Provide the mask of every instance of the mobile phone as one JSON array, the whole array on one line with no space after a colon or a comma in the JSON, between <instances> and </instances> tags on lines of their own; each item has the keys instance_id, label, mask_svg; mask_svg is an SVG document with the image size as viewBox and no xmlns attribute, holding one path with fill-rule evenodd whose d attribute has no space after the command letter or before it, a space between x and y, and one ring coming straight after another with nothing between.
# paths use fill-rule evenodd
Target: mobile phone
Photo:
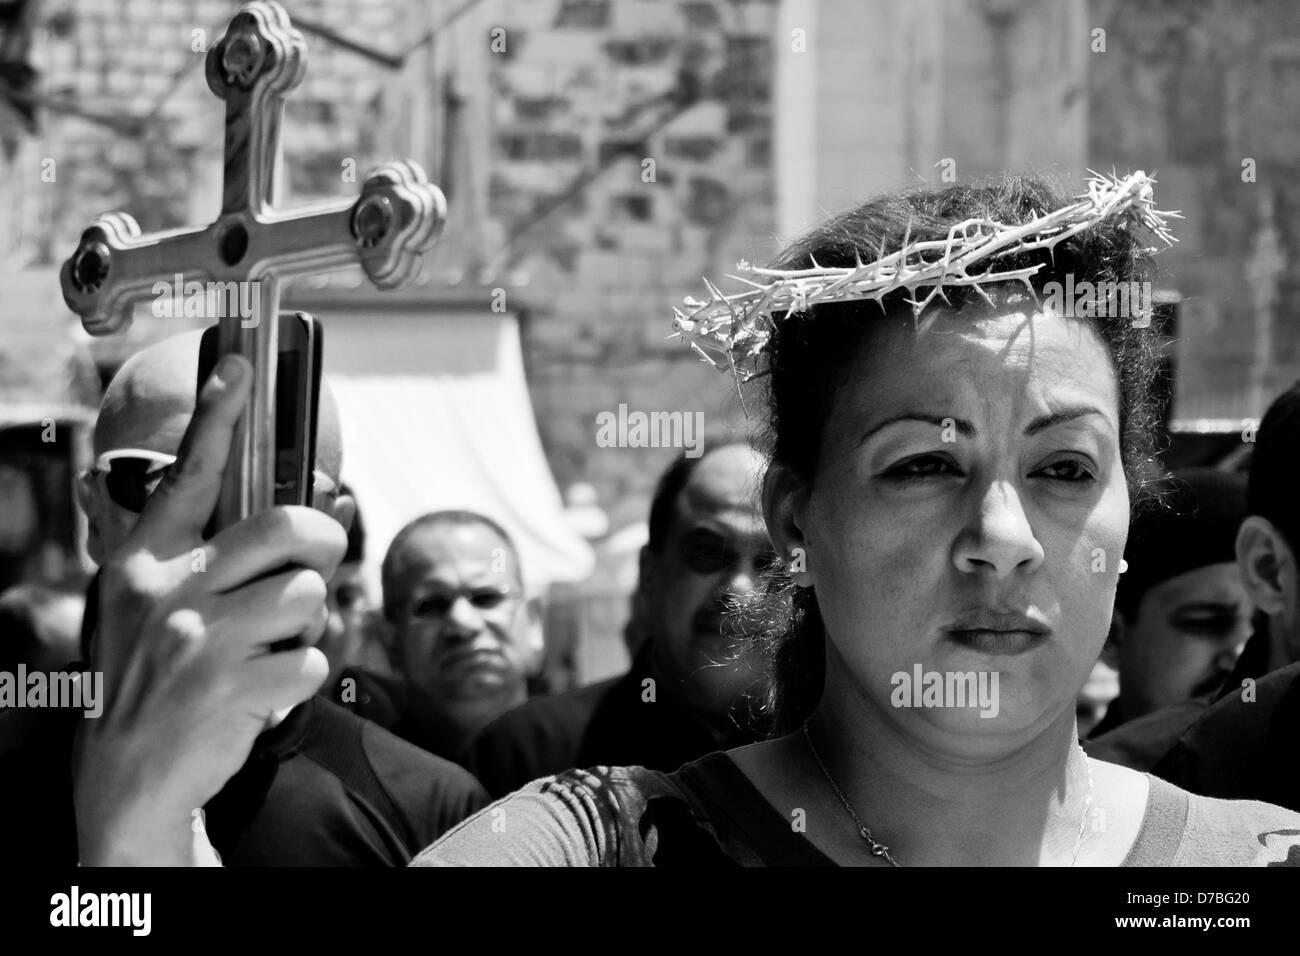
<instances>
[{"instance_id":1,"label":"mobile phone","mask_svg":"<svg viewBox=\"0 0 1300 956\"><path fill-rule=\"evenodd\" d=\"M278 349L275 400L275 484L274 501L276 505L312 505L321 373L322 331L319 322L307 312L280 313L277 333ZM214 325L203 332L200 349L197 389L201 389L218 361L218 327Z\"/></svg>"}]
</instances>

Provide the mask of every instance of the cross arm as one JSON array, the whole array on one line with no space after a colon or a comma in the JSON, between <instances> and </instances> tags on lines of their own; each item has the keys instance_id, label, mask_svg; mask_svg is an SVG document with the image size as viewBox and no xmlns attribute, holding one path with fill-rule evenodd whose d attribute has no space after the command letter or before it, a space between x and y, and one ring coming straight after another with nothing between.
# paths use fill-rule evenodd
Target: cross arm
<instances>
[{"instance_id":1,"label":"cross arm","mask_svg":"<svg viewBox=\"0 0 1300 956\"><path fill-rule=\"evenodd\" d=\"M281 278L323 272L360 263L373 283L381 289L396 288L417 274L426 252L435 244L446 218L446 200L415 163L409 161L381 166L366 179L361 196L355 203L325 203L284 214L258 217L259 224L249 244L245 268L250 279L268 271Z\"/></svg>"},{"instance_id":2,"label":"cross arm","mask_svg":"<svg viewBox=\"0 0 1300 956\"><path fill-rule=\"evenodd\" d=\"M319 273L359 263L378 288L396 288L418 272L425 254L436 241L446 218L446 199L417 164L409 161L384 165L368 176L357 201L329 201L282 214L239 212L223 216L204 230L179 230L143 236L134 218L122 212L101 216L84 232L74 254L65 262L60 276L66 304L82 318L85 329L93 335L110 334L128 325L133 304L152 295L155 284L182 274L184 281L276 279Z\"/></svg>"}]
</instances>

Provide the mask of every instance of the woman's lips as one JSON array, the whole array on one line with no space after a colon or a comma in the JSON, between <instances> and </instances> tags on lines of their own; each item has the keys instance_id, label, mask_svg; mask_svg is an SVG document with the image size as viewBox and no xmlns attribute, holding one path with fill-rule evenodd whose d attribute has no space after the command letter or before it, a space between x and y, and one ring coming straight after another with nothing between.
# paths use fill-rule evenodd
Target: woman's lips
<instances>
[{"instance_id":1,"label":"woman's lips","mask_svg":"<svg viewBox=\"0 0 1300 956\"><path fill-rule=\"evenodd\" d=\"M949 639L960 645L991 655L1012 655L1026 652L1045 642L1049 635L1025 630L995 631L991 630L951 630L947 632Z\"/></svg>"},{"instance_id":2,"label":"woman's lips","mask_svg":"<svg viewBox=\"0 0 1300 956\"><path fill-rule=\"evenodd\" d=\"M978 609L961 616L944 630L948 638L958 644L987 654L1004 655L1023 653L1045 642L1053 631L1044 621L1026 612L989 609Z\"/></svg>"}]
</instances>

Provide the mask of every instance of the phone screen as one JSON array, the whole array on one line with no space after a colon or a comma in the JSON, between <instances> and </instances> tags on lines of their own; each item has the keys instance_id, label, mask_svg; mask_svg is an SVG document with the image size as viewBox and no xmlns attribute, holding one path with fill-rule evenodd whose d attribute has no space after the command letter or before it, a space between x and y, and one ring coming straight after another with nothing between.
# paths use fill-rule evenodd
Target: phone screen
<instances>
[{"instance_id":1,"label":"phone screen","mask_svg":"<svg viewBox=\"0 0 1300 956\"><path fill-rule=\"evenodd\" d=\"M307 312L280 314L275 405L275 504L311 505L315 455L316 423L319 406L321 339L319 323ZM201 341L197 388L201 389L218 360L218 327L213 326L205 330Z\"/></svg>"}]
</instances>

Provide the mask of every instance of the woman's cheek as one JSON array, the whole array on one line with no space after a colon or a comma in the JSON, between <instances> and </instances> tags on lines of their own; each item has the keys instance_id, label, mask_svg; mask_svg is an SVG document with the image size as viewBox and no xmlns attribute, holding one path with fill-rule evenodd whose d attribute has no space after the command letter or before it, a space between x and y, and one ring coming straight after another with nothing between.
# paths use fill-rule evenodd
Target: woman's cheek
<instances>
[{"instance_id":1,"label":"woman's cheek","mask_svg":"<svg viewBox=\"0 0 1300 956\"><path fill-rule=\"evenodd\" d=\"M826 585L845 587L850 592L880 591L880 585L892 578L903 577L915 559L911 553L920 538L917 527L909 523L899 509L884 506L868 489L857 485L837 500L827 501L816 512L814 545L811 549L810 569L815 579L823 578L823 591Z\"/></svg>"},{"instance_id":2,"label":"woman's cheek","mask_svg":"<svg viewBox=\"0 0 1300 956\"><path fill-rule=\"evenodd\" d=\"M1056 578L1055 590L1062 602L1061 615L1063 626L1080 631L1076 638L1089 654L1093 648L1099 653L1109 627L1123 550L1124 532L1105 527L1099 527L1076 539L1075 547L1067 548Z\"/></svg>"},{"instance_id":3,"label":"woman's cheek","mask_svg":"<svg viewBox=\"0 0 1300 956\"><path fill-rule=\"evenodd\" d=\"M810 566L826 624L835 639L860 646L843 648L847 655L857 657L868 651L876 666L896 670L898 655L915 660L915 636L926 615L922 595L929 592L936 559L931 553L938 538L920 525L899 520L900 515L868 514L858 509L838 515L836 521L825 529L822 547L814 549ZM861 642L858 638L870 632L871 640ZM872 529L868 532L855 533L850 529Z\"/></svg>"}]
</instances>

